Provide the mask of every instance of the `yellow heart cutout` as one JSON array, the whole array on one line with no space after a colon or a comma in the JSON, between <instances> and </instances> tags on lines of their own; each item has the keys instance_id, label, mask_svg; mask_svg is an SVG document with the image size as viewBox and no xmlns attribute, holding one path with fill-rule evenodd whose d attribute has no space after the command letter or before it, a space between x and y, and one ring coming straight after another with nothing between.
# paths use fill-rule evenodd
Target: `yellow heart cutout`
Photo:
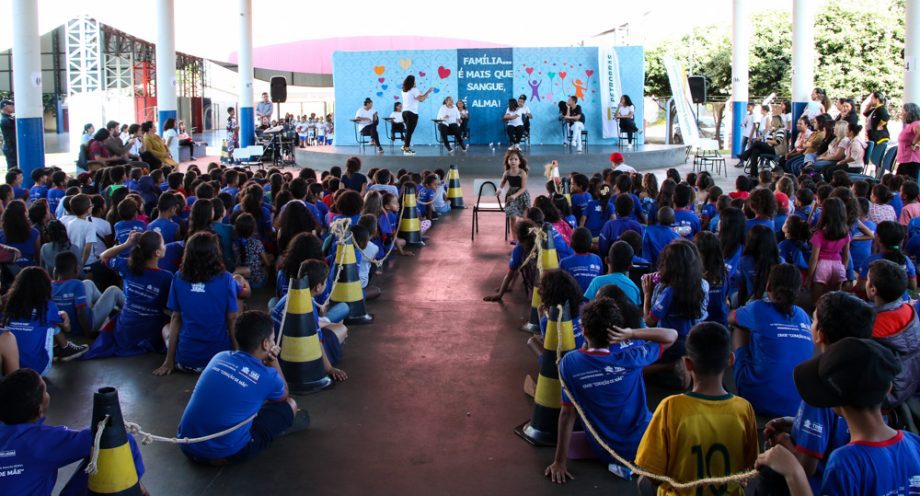
<instances>
[{"instance_id":1,"label":"yellow heart cutout","mask_svg":"<svg viewBox=\"0 0 920 496\"><path fill-rule=\"evenodd\" d=\"M399 63L400 67L404 70L408 70L412 63L412 60L407 58L400 58Z\"/></svg>"}]
</instances>

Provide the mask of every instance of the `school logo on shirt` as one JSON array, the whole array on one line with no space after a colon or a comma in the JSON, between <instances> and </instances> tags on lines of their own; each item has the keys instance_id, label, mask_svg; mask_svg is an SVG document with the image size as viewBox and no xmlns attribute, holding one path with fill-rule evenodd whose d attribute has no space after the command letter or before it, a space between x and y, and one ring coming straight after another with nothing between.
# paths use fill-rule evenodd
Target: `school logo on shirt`
<instances>
[{"instance_id":1,"label":"school logo on shirt","mask_svg":"<svg viewBox=\"0 0 920 496\"><path fill-rule=\"evenodd\" d=\"M911 496L915 494L920 494L920 475L912 476L909 481L909 486Z\"/></svg>"},{"instance_id":2,"label":"school logo on shirt","mask_svg":"<svg viewBox=\"0 0 920 496\"><path fill-rule=\"evenodd\" d=\"M604 369L605 373L610 374L619 374L625 371L626 369L621 367L617 367L607 366Z\"/></svg>"},{"instance_id":3,"label":"school logo on shirt","mask_svg":"<svg viewBox=\"0 0 920 496\"><path fill-rule=\"evenodd\" d=\"M244 367L241 369L241 373L245 375L254 381L258 381L260 377L259 373L255 371L253 371L248 367Z\"/></svg>"},{"instance_id":4,"label":"school logo on shirt","mask_svg":"<svg viewBox=\"0 0 920 496\"><path fill-rule=\"evenodd\" d=\"M205 293L205 284L203 283L192 283L190 291L194 293Z\"/></svg>"},{"instance_id":5,"label":"school logo on shirt","mask_svg":"<svg viewBox=\"0 0 920 496\"><path fill-rule=\"evenodd\" d=\"M817 436L823 436L824 427L823 425L806 419L803 424L803 429L810 434Z\"/></svg>"},{"instance_id":6,"label":"school logo on shirt","mask_svg":"<svg viewBox=\"0 0 920 496\"><path fill-rule=\"evenodd\" d=\"M15 457L16 455L16 451L14 450L8 450L4 451L0 451L0 458L6 458Z\"/></svg>"}]
</instances>

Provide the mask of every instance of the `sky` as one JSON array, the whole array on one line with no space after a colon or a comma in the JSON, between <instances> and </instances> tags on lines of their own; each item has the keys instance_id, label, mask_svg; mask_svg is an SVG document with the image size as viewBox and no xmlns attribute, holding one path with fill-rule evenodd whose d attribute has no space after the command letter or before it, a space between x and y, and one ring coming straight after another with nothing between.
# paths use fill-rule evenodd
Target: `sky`
<instances>
[{"instance_id":1,"label":"sky","mask_svg":"<svg viewBox=\"0 0 920 496\"><path fill-rule=\"evenodd\" d=\"M340 0L313 2L298 0L253 0L254 46L263 46L306 39L357 36L411 35L466 39L518 46L571 46L583 42L590 45L592 36L629 22L631 44L651 44L669 38L678 38L697 25L731 22L732 0L689 1L685 0L584 0L571 4L556 1L500 2L493 0L467 0L463 2L412 2L410 9L400 9L397 3L366 0ZM176 50L225 62L238 45L238 0L187 0L176 4ZM39 0L39 30L44 33L73 17L86 14L125 32L150 41L156 40L156 0L138 2L86 0ZM12 45L12 1L2 0L0 4L0 51ZM765 9L791 10L792 0L748 0L753 11Z\"/></svg>"}]
</instances>

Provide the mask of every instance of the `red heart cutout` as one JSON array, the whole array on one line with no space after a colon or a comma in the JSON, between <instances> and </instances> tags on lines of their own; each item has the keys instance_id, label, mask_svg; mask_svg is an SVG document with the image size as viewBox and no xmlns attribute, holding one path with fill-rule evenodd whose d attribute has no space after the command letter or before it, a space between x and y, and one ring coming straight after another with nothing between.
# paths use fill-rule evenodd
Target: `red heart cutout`
<instances>
[{"instance_id":1,"label":"red heart cutout","mask_svg":"<svg viewBox=\"0 0 920 496\"><path fill-rule=\"evenodd\" d=\"M590 69L588 69L585 71L587 76L589 77L593 75L594 71Z\"/></svg>"},{"instance_id":2,"label":"red heart cutout","mask_svg":"<svg viewBox=\"0 0 920 496\"><path fill-rule=\"evenodd\" d=\"M529 75L533 73L533 68L526 68L525 70Z\"/></svg>"},{"instance_id":3,"label":"red heart cutout","mask_svg":"<svg viewBox=\"0 0 920 496\"><path fill-rule=\"evenodd\" d=\"M558 74L563 80L566 77L567 73L565 72L559 72Z\"/></svg>"},{"instance_id":4,"label":"red heart cutout","mask_svg":"<svg viewBox=\"0 0 920 496\"><path fill-rule=\"evenodd\" d=\"M445 79L450 76L451 72L451 70L442 66L441 65L438 69L438 74L441 79Z\"/></svg>"},{"instance_id":5,"label":"red heart cutout","mask_svg":"<svg viewBox=\"0 0 920 496\"><path fill-rule=\"evenodd\" d=\"M380 77L379 79L378 77L378 82L382 83L386 80L385 79L384 77Z\"/></svg>"}]
</instances>

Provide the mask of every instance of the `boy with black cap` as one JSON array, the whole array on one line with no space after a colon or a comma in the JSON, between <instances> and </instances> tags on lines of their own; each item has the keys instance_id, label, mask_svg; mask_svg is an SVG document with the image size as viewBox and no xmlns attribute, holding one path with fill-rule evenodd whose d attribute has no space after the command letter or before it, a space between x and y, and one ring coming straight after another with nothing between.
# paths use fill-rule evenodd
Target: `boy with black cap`
<instances>
[{"instance_id":1,"label":"boy with black cap","mask_svg":"<svg viewBox=\"0 0 920 496\"><path fill-rule=\"evenodd\" d=\"M764 436L770 446L780 444L793 453L803 468L814 493L820 490L822 478L829 455L835 450L847 444L851 438L846 421L830 408L822 408L803 401L799 406L796 416L776 418L766 424ZM826 293L818 301L812 318L811 335L817 351L823 354L829 346L845 338L852 337L863 339L871 336L876 314L870 305L853 295L842 291Z\"/></svg>"},{"instance_id":2,"label":"boy with black cap","mask_svg":"<svg viewBox=\"0 0 920 496\"><path fill-rule=\"evenodd\" d=\"M875 495L916 494L920 491L920 438L913 433L895 430L887 426L882 416L881 407L900 368L894 354L882 345L870 339L845 338L828 348L824 354L801 364L795 370L795 383L804 401L815 406L832 408L847 420L851 434L851 443L836 450L829 459L822 481L820 494L871 494ZM767 466L784 477L793 496L813 494L803 469L791 452L784 447L776 446L758 457L758 466Z\"/></svg>"}]
</instances>

